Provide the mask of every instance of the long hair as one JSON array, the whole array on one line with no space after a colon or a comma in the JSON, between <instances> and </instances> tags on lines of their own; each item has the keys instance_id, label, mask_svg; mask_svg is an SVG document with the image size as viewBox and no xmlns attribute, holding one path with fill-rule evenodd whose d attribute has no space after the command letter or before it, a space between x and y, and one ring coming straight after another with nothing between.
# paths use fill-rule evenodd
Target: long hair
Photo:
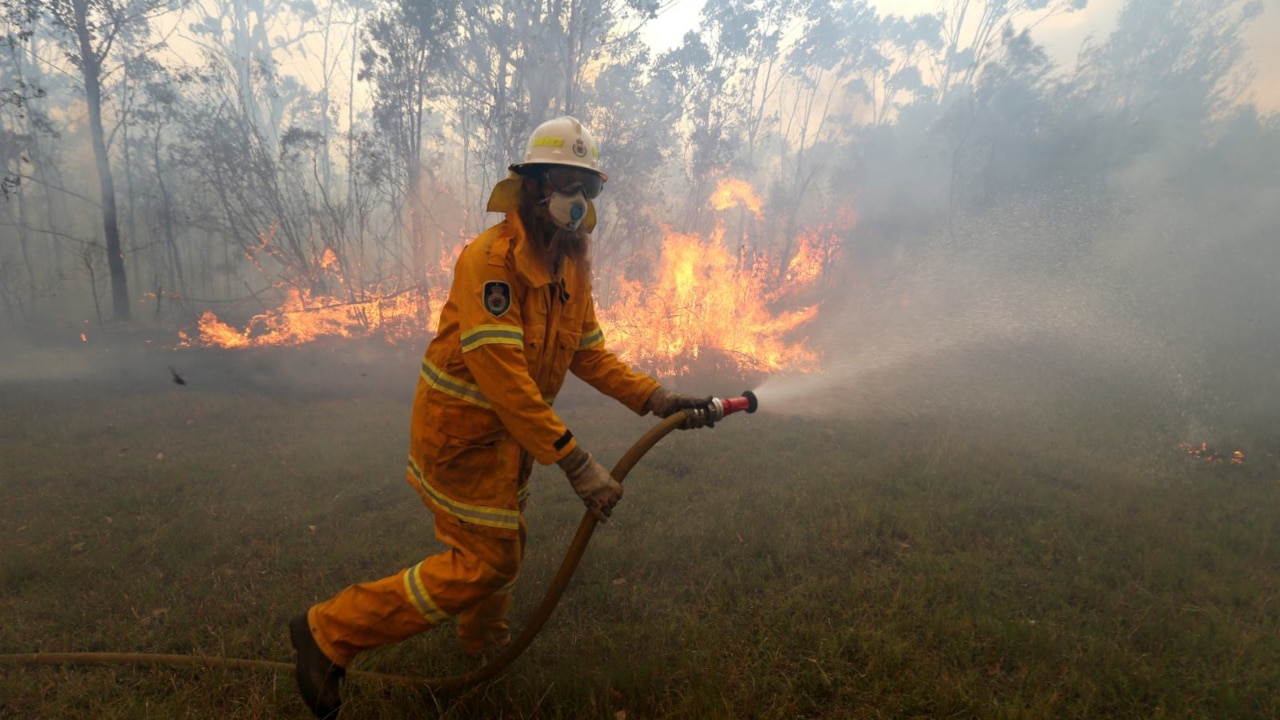
<instances>
[{"instance_id":1,"label":"long hair","mask_svg":"<svg viewBox=\"0 0 1280 720\"><path fill-rule=\"evenodd\" d=\"M570 258L584 272L586 277L590 277L590 233L580 228L576 230L565 230L557 226L551 217L547 206L534 194L522 187L519 209L519 216L529 238L542 252L550 270L558 269L560 258Z\"/></svg>"}]
</instances>

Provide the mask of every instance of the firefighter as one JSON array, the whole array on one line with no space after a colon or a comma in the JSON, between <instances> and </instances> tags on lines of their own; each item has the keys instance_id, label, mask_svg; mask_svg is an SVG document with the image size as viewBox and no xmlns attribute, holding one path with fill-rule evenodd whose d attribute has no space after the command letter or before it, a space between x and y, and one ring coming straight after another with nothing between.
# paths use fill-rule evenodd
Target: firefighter
<instances>
[{"instance_id":1,"label":"firefighter","mask_svg":"<svg viewBox=\"0 0 1280 720\"><path fill-rule=\"evenodd\" d=\"M349 663L359 652L402 640L455 619L460 646L472 654L489 655L511 641L506 615L525 545L524 505L532 463L557 463L590 512L603 523L622 496L622 487L578 441L551 407L568 371L637 413L666 417L688 408L684 429L706 425L710 398L671 393L651 377L632 369L606 348L592 299L588 250L595 219L594 203L608 177L598 169L598 147L588 130L573 117L559 117L537 127L528 141L524 160L508 167L512 175L495 186L487 208L506 217L463 248L439 325L422 361L414 402L406 479L433 514L436 537L449 548L385 579L353 585L290 620L290 638L297 653L296 676L303 699L318 717L334 717L341 702L339 684Z\"/></svg>"}]
</instances>

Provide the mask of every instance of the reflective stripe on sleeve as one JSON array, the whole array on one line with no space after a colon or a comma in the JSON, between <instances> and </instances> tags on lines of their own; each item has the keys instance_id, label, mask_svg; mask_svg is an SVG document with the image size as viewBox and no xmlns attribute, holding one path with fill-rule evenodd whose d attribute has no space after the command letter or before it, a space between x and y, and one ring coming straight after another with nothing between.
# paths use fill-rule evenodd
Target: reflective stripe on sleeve
<instances>
[{"instance_id":1,"label":"reflective stripe on sleeve","mask_svg":"<svg viewBox=\"0 0 1280 720\"><path fill-rule=\"evenodd\" d=\"M406 592L415 608L429 621L437 625L449 619L450 615L442 610L432 599L422 584L418 574L420 563L406 570L405 581Z\"/></svg>"},{"instance_id":2,"label":"reflective stripe on sleeve","mask_svg":"<svg viewBox=\"0 0 1280 720\"><path fill-rule=\"evenodd\" d=\"M509 325L478 325L461 334L461 349L464 354L484 345L493 344L505 344L519 346L524 346L524 334L522 329Z\"/></svg>"},{"instance_id":3,"label":"reflective stripe on sleeve","mask_svg":"<svg viewBox=\"0 0 1280 720\"><path fill-rule=\"evenodd\" d=\"M435 488L425 480L423 473L411 456L408 461L407 469L414 477L418 484L436 506L446 513L466 522L484 526L518 531L520 511L473 505L451 499Z\"/></svg>"},{"instance_id":4,"label":"reflective stripe on sleeve","mask_svg":"<svg viewBox=\"0 0 1280 720\"><path fill-rule=\"evenodd\" d=\"M485 409L491 409L491 406L480 390L479 386L446 373L425 359L422 364L421 373L422 378L432 387L451 396L471 403Z\"/></svg>"},{"instance_id":5,"label":"reflective stripe on sleeve","mask_svg":"<svg viewBox=\"0 0 1280 720\"><path fill-rule=\"evenodd\" d=\"M580 351L592 348L604 342L603 330L598 326L596 329L582 336L577 349Z\"/></svg>"}]
</instances>

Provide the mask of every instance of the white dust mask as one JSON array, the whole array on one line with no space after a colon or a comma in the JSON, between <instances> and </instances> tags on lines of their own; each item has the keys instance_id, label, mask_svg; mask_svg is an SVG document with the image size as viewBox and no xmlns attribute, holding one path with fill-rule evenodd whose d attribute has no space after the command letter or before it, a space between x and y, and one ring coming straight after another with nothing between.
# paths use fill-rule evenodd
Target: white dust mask
<instances>
[{"instance_id":1,"label":"white dust mask","mask_svg":"<svg viewBox=\"0 0 1280 720\"><path fill-rule=\"evenodd\" d=\"M577 229L587 214L587 201L583 192L580 188L577 192L569 194L554 192L551 197L543 201L548 204L549 213L557 226L564 230L572 231Z\"/></svg>"}]
</instances>

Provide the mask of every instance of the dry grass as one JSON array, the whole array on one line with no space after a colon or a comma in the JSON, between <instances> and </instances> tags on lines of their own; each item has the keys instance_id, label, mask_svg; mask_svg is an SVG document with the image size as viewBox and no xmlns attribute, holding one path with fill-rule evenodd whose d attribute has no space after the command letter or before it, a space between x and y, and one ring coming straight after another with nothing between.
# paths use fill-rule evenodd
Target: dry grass
<instances>
[{"instance_id":1,"label":"dry grass","mask_svg":"<svg viewBox=\"0 0 1280 720\"><path fill-rule=\"evenodd\" d=\"M713 430L670 435L638 465L616 519L597 534L577 578L544 633L503 679L455 698L435 698L410 690L353 682L343 717L690 718L1125 717L1270 718L1280 716L1280 549L1280 469L1261 447L1244 466L1203 463L1178 455L1175 438L1113 416L1059 418L1053 426L971 417L898 422L795 421L763 414L730 419ZM370 380L371 367L319 366L306 383L278 387L283 370L260 367L255 380L208 387L196 369L184 387L138 378L112 385L40 382L0 387L0 610L0 652L131 650L290 660L284 621L348 583L392 573L436 549L426 512L401 478L414 364ZM306 716L290 676L226 670L0 666L0 718L253 718ZM543 468L536 479L531 507L532 546L513 613L517 624L529 613L556 566L582 511L561 479ZM587 447L615 459L650 423L582 393L569 393L560 408ZM363 656L359 668L435 676L471 668L446 629Z\"/></svg>"}]
</instances>

